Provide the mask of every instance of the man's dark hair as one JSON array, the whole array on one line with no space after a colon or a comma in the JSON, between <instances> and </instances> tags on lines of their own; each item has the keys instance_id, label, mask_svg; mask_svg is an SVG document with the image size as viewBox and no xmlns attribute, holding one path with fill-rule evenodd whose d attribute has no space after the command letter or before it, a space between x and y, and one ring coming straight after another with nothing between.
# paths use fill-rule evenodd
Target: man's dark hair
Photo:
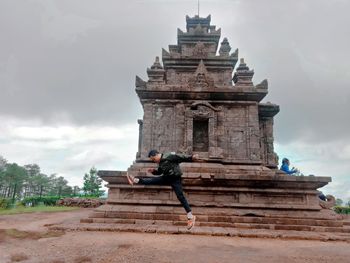
<instances>
[{"instance_id":1,"label":"man's dark hair","mask_svg":"<svg viewBox=\"0 0 350 263\"><path fill-rule=\"evenodd\" d=\"M155 156L159 153L158 151L153 149L154 150L150 150L148 154L148 156L149 158Z\"/></svg>"},{"instance_id":2,"label":"man's dark hair","mask_svg":"<svg viewBox=\"0 0 350 263\"><path fill-rule=\"evenodd\" d=\"M287 158L283 158L282 163L283 164L287 163L289 160Z\"/></svg>"}]
</instances>

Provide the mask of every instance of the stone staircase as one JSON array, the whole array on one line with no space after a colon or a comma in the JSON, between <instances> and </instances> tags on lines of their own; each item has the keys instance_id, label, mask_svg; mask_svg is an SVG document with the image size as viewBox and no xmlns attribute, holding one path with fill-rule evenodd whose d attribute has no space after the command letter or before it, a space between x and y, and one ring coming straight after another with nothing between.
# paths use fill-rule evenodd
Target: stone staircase
<instances>
[{"instance_id":1,"label":"stone staircase","mask_svg":"<svg viewBox=\"0 0 350 263\"><path fill-rule=\"evenodd\" d=\"M196 222L196 227L218 227L244 229L256 229L279 230L309 231L318 232L327 232L348 233L350 237L350 222L345 222L342 220L329 220L317 218L299 218L275 216L268 217L252 215L223 215L224 211L213 214L204 209L193 208L197 217ZM156 206L151 207L147 206L143 207L138 206L138 211L130 212L131 206L126 205L121 207L120 211L105 213L107 207L98 208L91 214L89 218L82 219L80 223L119 224L131 224L142 226L154 225L159 227L166 226L186 226L186 218L181 209L175 208L167 212L153 212L150 210L163 210Z\"/></svg>"},{"instance_id":2,"label":"stone staircase","mask_svg":"<svg viewBox=\"0 0 350 263\"><path fill-rule=\"evenodd\" d=\"M184 172L183 179L184 191L197 218L195 229L189 232L186 228L187 222L184 209L180 205L170 186L148 186L138 185L130 186L126 179L126 172L108 171L100 171L99 176L108 182L109 193L107 203L94 210L88 218L81 219L79 224L64 227L73 230L114 231L132 231L183 234L197 234L216 235L274 237L350 241L350 220L344 220L331 209L323 209L319 203L317 188L321 187L330 181L330 177L302 177L281 175L277 170L271 170L263 166L230 165L223 165L216 163L188 163L182 167ZM154 164L146 163L135 163L128 169L128 173L137 176L145 176L147 170Z\"/></svg>"}]
</instances>

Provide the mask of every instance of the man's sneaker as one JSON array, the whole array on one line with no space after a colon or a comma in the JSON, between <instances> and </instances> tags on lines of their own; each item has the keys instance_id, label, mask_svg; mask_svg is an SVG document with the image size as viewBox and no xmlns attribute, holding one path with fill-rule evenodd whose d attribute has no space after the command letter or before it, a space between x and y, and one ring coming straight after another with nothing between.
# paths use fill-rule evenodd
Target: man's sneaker
<instances>
[{"instance_id":1,"label":"man's sneaker","mask_svg":"<svg viewBox=\"0 0 350 263\"><path fill-rule=\"evenodd\" d=\"M187 229L190 230L194 227L196 218L194 215L192 218L188 219L187 224Z\"/></svg>"},{"instance_id":2,"label":"man's sneaker","mask_svg":"<svg viewBox=\"0 0 350 263\"><path fill-rule=\"evenodd\" d=\"M132 185L135 183L135 176L134 178L131 174L130 176L128 173L126 174L127 178L129 184Z\"/></svg>"}]
</instances>

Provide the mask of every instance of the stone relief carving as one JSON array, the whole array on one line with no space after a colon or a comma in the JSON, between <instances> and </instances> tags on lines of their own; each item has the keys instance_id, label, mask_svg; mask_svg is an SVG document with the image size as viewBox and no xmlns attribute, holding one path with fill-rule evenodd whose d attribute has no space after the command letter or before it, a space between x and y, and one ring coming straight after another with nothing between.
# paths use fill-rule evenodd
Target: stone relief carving
<instances>
[{"instance_id":1,"label":"stone relief carving","mask_svg":"<svg viewBox=\"0 0 350 263\"><path fill-rule=\"evenodd\" d=\"M195 109L198 107L196 106L202 105L207 107L213 110L214 111L221 111L222 109L222 107L220 106L216 108L209 103L210 102L204 101L199 101L201 102L196 102L191 105L191 109Z\"/></svg>"},{"instance_id":2,"label":"stone relief carving","mask_svg":"<svg viewBox=\"0 0 350 263\"><path fill-rule=\"evenodd\" d=\"M198 58L203 58L207 57L208 53L208 51L204 44L205 43L199 42L194 46L193 50L193 54L192 52L193 56L194 56Z\"/></svg>"},{"instance_id":3,"label":"stone relief carving","mask_svg":"<svg viewBox=\"0 0 350 263\"><path fill-rule=\"evenodd\" d=\"M220 56L229 56L229 52L231 51L231 48L227 38L224 38L222 42L221 41L221 45L219 51Z\"/></svg>"},{"instance_id":4,"label":"stone relief carving","mask_svg":"<svg viewBox=\"0 0 350 263\"><path fill-rule=\"evenodd\" d=\"M214 80L210 77L208 72L204 64L203 60L201 60L194 74L189 80L189 87L191 88L198 89L196 90L212 88L214 87Z\"/></svg>"}]
</instances>

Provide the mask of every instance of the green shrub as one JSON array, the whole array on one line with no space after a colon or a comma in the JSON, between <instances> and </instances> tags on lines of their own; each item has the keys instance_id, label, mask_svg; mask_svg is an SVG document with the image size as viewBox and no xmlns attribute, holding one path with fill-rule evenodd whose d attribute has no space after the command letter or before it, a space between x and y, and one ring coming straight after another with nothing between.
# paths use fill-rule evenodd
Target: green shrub
<instances>
[{"instance_id":1,"label":"green shrub","mask_svg":"<svg viewBox=\"0 0 350 263\"><path fill-rule=\"evenodd\" d=\"M335 205L334 210L335 212L339 214L350 214L350 207L336 206Z\"/></svg>"},{"instance_id":2,"label":"green shrub","mask_svg":"<svg viewBox=\"0 0 350 263\"><path fill-rule=\"evenodd\" d=\"M58 196L41 196L43 197L37 196L31 196L33 197L28 197L24 198L21 202L24 206L36 206L41 205L52 206L56 205L56 202L61 198Z\"/></svg>"},{"instance_id":3,"label":"green shrub","mask_svg":"<svg viewBox=\"0 0 350 263\"><path fill-rule=\"evenodd\" d=\"M0 198L0 208L6 208L4 209L9 208L12 206L12 199L6 198Z\"/></svg>"}]
</instances>

